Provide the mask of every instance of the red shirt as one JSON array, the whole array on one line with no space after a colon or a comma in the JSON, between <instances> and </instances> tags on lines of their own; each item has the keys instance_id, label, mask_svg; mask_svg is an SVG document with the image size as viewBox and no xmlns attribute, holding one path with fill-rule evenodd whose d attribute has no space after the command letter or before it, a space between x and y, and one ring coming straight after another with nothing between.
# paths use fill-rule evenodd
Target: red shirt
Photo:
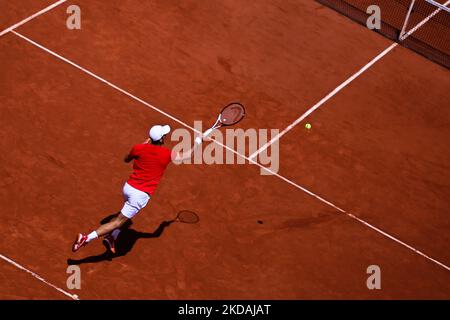
<instances>
[{"instance_id":1,"label":"red shirt","mask_svg":"<svg viewBox=\"0 0 450 320\"><path fill-rule=\"evenodd\" d=\"M147 144L139 144L134 146L129 155L134 159L133 168L133 172L126 183L137 189L152 195L161 179L164 172L167 166L171 161L171 151L167 148L146 143Z\"/></svg>"}]
</instances>

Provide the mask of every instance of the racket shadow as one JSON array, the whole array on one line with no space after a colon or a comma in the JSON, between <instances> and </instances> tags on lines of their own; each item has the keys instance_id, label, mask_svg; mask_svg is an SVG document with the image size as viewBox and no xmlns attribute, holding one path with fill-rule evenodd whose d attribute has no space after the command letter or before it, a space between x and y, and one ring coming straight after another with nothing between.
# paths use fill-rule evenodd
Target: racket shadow
<instances>
[{"instance_id":1,"label":"racket shadow","mask_svg":"<svg viewBox=\"0 0 450 320\"><path fill-rule=\"evenodd\" d=\"M168 220L162 221L156 230L150 233L137 231L130 227L133 225L132 220L128 220L121 228L121 231L116 241L116 253L114 254L105 247L106 251L101 254L87 257L80 259L67 259L67 265L77 265L93 263L99 263L105 261L111 261L115 258L124 256L130 252L139 239L146 239L159 238L163 233L165 229L173 223L178 222L178 219ZM118 215L120 213L116 213L108 216L101 220L99 224L105 224Z\"/></svg>"}]
</instances>

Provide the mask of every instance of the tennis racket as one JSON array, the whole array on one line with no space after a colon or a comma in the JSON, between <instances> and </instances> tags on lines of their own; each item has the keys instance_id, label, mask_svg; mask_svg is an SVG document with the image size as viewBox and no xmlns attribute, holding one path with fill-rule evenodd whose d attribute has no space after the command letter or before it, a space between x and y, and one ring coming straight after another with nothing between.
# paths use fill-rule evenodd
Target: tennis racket
<instances>
[{"instance_id":1,"label":"tennis racket","mask_svg":"<svg viewBox=\"0 0 450 320\"><path fill-rule=\"evenodd\" d=\"M214 130L224 126L230 126L236 124L242 120L245 116L245 109L242 104L237 102L233 102L224 107L219 114L217 119L214 125L209 129L204 132L203 137L208 137L211 133Z\"/></svg>"},{"instance_id":2,"label":"tennis racket","mask_svg":"<svg viewBox=\"0 0 450 320\"><path fill-rule=\"evenodd\" d=\"M174 222L178 222L192 224L199 222L199 216L195 213L191 211L187 210L183 210L179 212L178 212L177 216L173 220L169 221L170 223Z\"/></svg>"}]
</instances>

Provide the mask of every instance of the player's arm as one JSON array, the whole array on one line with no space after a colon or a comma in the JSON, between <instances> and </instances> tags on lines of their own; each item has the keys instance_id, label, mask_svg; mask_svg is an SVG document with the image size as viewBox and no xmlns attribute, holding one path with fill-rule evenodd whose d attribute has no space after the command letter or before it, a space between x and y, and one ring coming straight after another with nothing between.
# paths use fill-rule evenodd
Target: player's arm
<instances>
[{"instance_id":1,"label":"player's arm","mask_svg":"<svg viewBox=\"0 0 450 320\"><path fill-rule=\"evenodd\" d=\"M127 163L131 162L134 158L135 157L130 154L129 154L125 156L124 161L126 163Z\"/></svg>"},{"instance_id":2,"label":"player's arm","mask_svg":"<svg viewBox=\"0 0 450 320\"><path fill-rule=\"evenodd\" d=\"M203 139L207 137L207 136L204 135L202 139L202 137L197 137L192 147L187 151L182 152L178 152L173 155L172 156L172 160L175 162L181 162L192 157L192 155L195 151L195 150L199 148L203 141Z\"/></svg>"},{"instance_id":3,"label":"player's arm","mask_svg":"<svg viewBox=\"0 0 450 320\"><path fill-rule=\"evenodd\" d=\"M124 162L127 163L131 162L132 161L138 157L137 154L138 152L136 151L137 145L133 147L129 154L124 157ZM147 143L148 143L149 139L145 141L144 144Z\"/></svg>"}]
</instances>

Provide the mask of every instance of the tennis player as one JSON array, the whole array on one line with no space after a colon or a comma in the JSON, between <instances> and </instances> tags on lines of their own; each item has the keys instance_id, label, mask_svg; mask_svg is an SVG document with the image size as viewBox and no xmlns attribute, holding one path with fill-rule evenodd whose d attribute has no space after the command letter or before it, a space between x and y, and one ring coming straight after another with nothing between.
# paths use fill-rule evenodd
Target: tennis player
<instances>
[{"instance_id":1,"label":"tennis player","mask_svg":"<svg viewBox=\"0 0 450 320\"><path fill-rule=\"evenodd\" d=\"M149 132L149 138L144 143L135 145L124 160L127 163L134 161L133 166L133 172L123 187L123 194L125 202L118 216L109 222L100 226L98 229L87 234L78 234L72 247L72 251L75 252L93 240L103 236L105 236L103 240L111 252L115 253L115 242L120 232L120 228L128 219L132 219L136 214L146 206L157 187L168 165L172 161L182 161L191 157L194 151L202 142L202 138L196 137L194 145L189 151L174 153L167 148L163 147L165 136L171 131L170 126L166 125L154 125Z\"/></svg>"}]
</instances>

